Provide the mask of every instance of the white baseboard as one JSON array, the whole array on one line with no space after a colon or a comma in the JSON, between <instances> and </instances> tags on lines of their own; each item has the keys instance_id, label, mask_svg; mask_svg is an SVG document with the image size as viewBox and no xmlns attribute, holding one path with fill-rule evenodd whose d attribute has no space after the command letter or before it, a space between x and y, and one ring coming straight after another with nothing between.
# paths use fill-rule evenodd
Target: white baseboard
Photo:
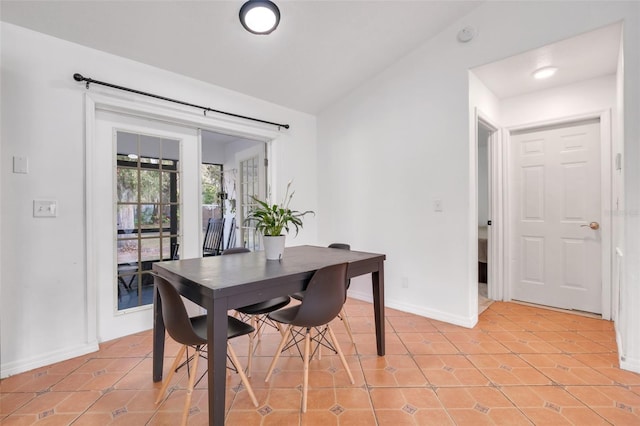
<instances>
[{"instance_id":1,"label":"white baseboard","mask_svg":"<svg viewBox=\"0 0 640 426\"><path fill-rule=\"evenodd\" d=\"M621 357L620 362L620 368L624 370L626 370L637 373L640 373L640 359L637 359Z\"/></svg>"},{"instance_id":2,"label":"white baseboard","mask_svg":"<svg viewBox=\"0 0 640 426\"><path fill-rule=\"evenodd\" d=\"M99 347L97 341L80 345L71 348L67 348L43 354L29 358L3 364L0 364L0 378L5 378L17 374L66 360L93 352L98 351Z\"/></svg>"},{"instance_id":3,"label":"white baseboard","mask_svg":"<svg viewBox=\"0 0 640 426\"><path fill-rule=\"evenodd\" d=\"M371 294L370 293L354 291L355 290L348 290L348 297L358 300L364 301L366 302L373 303L373 298Z\"/></svg>"},{"instance_id":4,"label":"white baseboard","mask_svg":"<svg viewBox=\"0 0 640 426\"><path fill-rule=\"evenodd\" d=\"M640 373L640 359L634 358L630 358L626 356L624 349L621 343L622 342L622 338L617 328L617 323L616 325L616 341L618 350L620 367L621 369L631 371L636 373Z\"/></svg>"},{"instance_id":5,"label":"white baseboard","mask_svg":"<svg viewBox=\"0 0 640 426\"><path fill-rule=\"evenodd\" d=\"M385 298L385 305L386 307L409 313L410 313L437 320L468 328L473 328L477 322L477 318L470 318L454 315L434 309L426 309L421 306L414 305L392 300ZM349 289L348 296L355 299L373 303L373 299L371 294L366 292L360 292Z\"/></svg>"}]
</instances>

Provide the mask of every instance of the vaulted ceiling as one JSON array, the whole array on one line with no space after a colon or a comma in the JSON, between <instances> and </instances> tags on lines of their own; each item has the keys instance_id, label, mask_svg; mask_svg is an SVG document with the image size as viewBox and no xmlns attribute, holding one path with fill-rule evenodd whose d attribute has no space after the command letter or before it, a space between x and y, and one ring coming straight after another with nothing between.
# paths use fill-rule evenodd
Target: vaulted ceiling
<instances>
[{"instance_id":1,"label":"vaulted ceiling","mask_svg":"<svg viewBox=\"0 0 640 426\"><path fill-rule=\"evenodd\" d=\"M27 28L214 84L304 112L316 113L388 66L479 5L479 1L308 1L276 0L282 15L278 29L269 36L250 35L240 24L238 14L244 0L228 1L93 1L9 1L0 2L0 19ZM88 76L98 80L109 81L108 70L105 74Z\"/></svg>"},{"instance_id":2,"label":"vaulted ceiling","mask_svg":"<svg viewBox=\"0 0 640 426\"><path fill-rule=\"evenodd\" d=\"M482 1L415 0L411 1L325 0L276 0L281 12L280 26L269 36L254 35L244 30L238 19L238 12L244 0L224 1L152 0L138 1L94 0L72 1L50 0L44 1L0 0L0 20L184 75L297 110L315 114L389 66L439 32L481 5ZM500 98L508 97L613 73L616 69L620 39L621 23L603 28L473 69L474 73ZM554 79L536 81L531 78L532 70L549 63L560 68ZM107 69L102 75L86 75L98 80L110 81ZM481 38L483 28L477 28Z\"/></svg>"}]
</instances>

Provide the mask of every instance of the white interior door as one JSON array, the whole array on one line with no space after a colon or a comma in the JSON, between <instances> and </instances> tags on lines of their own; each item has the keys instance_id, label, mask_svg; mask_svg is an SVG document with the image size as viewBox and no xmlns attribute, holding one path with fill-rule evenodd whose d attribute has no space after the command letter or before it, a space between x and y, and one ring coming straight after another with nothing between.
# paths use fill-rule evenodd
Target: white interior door
<instances>
[{"instance_id":1,"label":"white interior door","mask_svg":"<svg viewBox=\"0 0 640 426\"><path fill-rule=\"evenodd\" d=\"M597 119L586 122L576 123L513 134L511 138L512 202L512 282L511 294L513 299L567 309L573 309L597 313L602 312L602 274L601 229L592 229L589 224L594 223L593 228L597 228L601 221L601 183L600 124Z\"/></svg>"},{"instance_id":2,"label":"white interior door","mask_svg":"<svg viewBox=\"0 0 640 426\"><path fill-rule=\"evenodd\" d=\"M199 257L199 142L197 130L145 119L100 110L96 112L95 146L91 147L91 168L89 214L94 227L94 246L91 251L95 270L89 273L95 278L97 317L97 337L100 342L152 328L152 315L153 280L149 273L153 261L170 260L171 244L180 243L180 258ZM153 176L158 178L159 195L142 189ZM127 188L123 191L122 170L132 171ZM124 298L132 301L132 305L123 305Z\"/></svg>"}]
</instances>

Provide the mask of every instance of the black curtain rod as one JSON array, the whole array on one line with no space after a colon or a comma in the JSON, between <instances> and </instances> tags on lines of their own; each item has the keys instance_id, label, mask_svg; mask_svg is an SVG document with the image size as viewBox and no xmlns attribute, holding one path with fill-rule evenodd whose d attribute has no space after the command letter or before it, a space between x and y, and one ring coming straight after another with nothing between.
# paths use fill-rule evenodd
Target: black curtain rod
<instances>
[{"instance_id":1,"label":"black curtain rod","mask_svg":"<svg viewBox=\"0 0 640 426\"><path fill-rule=\"evenodd\" d=\"M263 120L255 118L218 110L181 101L133 89L84 77L78 73L73 74L74 81L86 81L86 88L89 89L90 82L91 83L97 84L121 90L154 98L179 104L200 109L202 109L205 115L209 111L234 117L253 121L271 125L281 128L289 129L289 124L282 124Z\"/></svg>"}]
</instances>

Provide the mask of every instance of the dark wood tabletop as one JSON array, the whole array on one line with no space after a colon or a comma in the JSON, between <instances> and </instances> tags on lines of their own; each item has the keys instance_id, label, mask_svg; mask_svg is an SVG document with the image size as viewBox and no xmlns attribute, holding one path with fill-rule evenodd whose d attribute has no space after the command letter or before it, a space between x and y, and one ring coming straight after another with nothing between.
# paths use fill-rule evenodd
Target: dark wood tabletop
<instances>
[{"instance_id":1,"label":"dark wood tabletop","mask_svg":"<svg viewBox=\"0 0 640 426\"><path fill-rule=\"evenodd\" d=\"M349 264L347 274L349 278L371 273L378 356L384 356L384 254L379 254L311 246L286 247L282 261L266 261L263 251L256 252L154 263L153 270L174 285L183 296L207 309L209 352L208 362L209 406L210 425L223 425L225 410L227 310L259 302L274 297L286 295L303 290L315 271L323 267L345 262ZM153 381L162 381L165 330L161 312L161 301L157 289L154 293L154 328Z\"/></svg>"}]
</instances>

